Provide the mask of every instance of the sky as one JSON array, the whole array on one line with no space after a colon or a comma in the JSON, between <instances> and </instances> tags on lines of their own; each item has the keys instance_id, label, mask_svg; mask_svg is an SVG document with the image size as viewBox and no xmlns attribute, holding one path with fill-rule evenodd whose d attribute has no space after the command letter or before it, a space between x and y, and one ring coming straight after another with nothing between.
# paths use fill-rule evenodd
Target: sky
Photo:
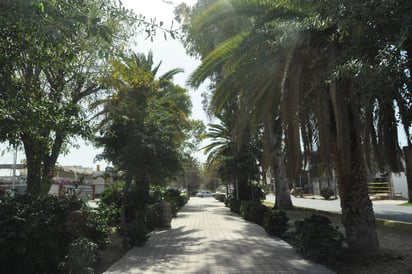
<instances>
[{"instance_id":1,"label":"sky","mask_svg":"<svg viewBox=\"0 0 412 274\"><path fill-rule=\"evenodd\" d=\"M170 38L165 40L161 31L151 43L150 39L146 40L144 33L136 38L137 46L133 49L137 52L147 54L149 50L153 51L155 65L162 61L158 74L159 75L171 69L182 68L186 71L175 76L174 81L181 86L188 88L192 99L193 108L192 113L192 118L202 120L207 126L208 120L206 115L203 111L201 102L202 100L201 95L202 91L206 89L205 85L201 86L198 90L190 90L185 83L190 74L200 63L200 61L187 56L183 47L179 41ZM148 18L152 18L156 17L157 21L163 21L167 28L173 20L173 8L182 2L184 2L191 6L195 4L197 0L187 0L183 1L179 0L165 1L173 4L168 4L161 0L122 0L122 2L127 8L132 9L138 14L143 14ZM99 152L91 143L83 140L75 140L80 147L79 149L71 148L67 155L61 155L58 159L58 164L63 166L72 165L87 167L92 167L95 171L98 164L103 169L109 164L104 161L95 162L94 159ZM0 144L0 164L13 164L13 152L7 151L5 144ZM401 146L406 144L403 132L398 127ZM205 162L206 156L200 151L195 155L200 161ZM25 158L23 152L19 152L17 156L17 163L19 163ZM12 171L6 170L0 170L0 176L5 175L10 175Z\"/></svg>"},{"instance_id":2,"label":"sky","mask_svg":"<svg viewBox=\"0 0 412 274\"><path fill-rule=\"evenodd\" d=\"M146 54L151 50L153 51L154 61L157 64L162 61L158 74L161 75L165 72L177 68L183 68L185 72L174 76L174 82L187 89L185 82L190 74L200 63L200 61L187 56L183 47L178 40L174 40L169 37L166 41L163 35L160 31L151 43L150 39L145 40L145 35L143 34L136 37L137 46L133 49L137 52ZM168 4L161 0L121 0L126 8L132 9L138 14L143 14L148 18L152 18L156 17L156 21L163 21L167 28L173 20L173 8L182 2L193 5L197 0L175 1L166 1L173 4ZM80 147L79 149L71 148L67 155L60 155L58 159L58 164L63 166L72 165L87 167L92 167L95 171L98 164L103 169L109 164L104 161L94 162L95 157L100 151L93 147L91 143L78 139L76 141ZM201 100L202 86L197 90L189 90L192 100L193 107L192 112L192 118L202 120L207 124L207 117L202 108ZM0 144L0 164L12 164L14 151L6 151L6 144ZM18 152L17 157L17 164L26 158L23 152ZM206 156L200 151L196 156L201 161L205 161ZM11 170L0 170L0 175L11 175ZM173 26L177 27L176 22Z\"/></svg>"}]
</instances>

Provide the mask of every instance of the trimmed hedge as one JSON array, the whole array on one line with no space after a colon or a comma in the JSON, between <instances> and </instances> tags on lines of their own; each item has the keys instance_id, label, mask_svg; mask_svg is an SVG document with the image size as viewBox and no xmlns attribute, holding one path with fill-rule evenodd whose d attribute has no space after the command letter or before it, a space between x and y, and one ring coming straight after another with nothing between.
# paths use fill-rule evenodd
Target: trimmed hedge
<instances>
[{"instance_id":1,"label":"trimmed hedge","mask_svg":"<svg viewBox=\"0 0 412 274\"><path fill-rule=\"evenodd\" d=\"M333 227L329 218L317 214L313 214L312 216L301 221L295 221L295 227L296 227L294 248L299 253L305 257L314 261L331 263L338 258L342 251L342 246L344 238L342 233L338 231L337 227Z\"/></svg>"},{"instance_id":2,"label":"trimmed hedge","mask_svg":"<svg viewBox=\"0 0 412 274\"><path fill-rule=\"evenodd\" d=\"M269 211L268 211L264 218L263 226L266 232L271 235L279 237L282 237L287 231L289 227L288 223L289 219L286 215L286 211L273 209Z\"/></svg>"},{"instance_id":3,"label":"trimmed hedge","mask_svg":"<svg viewBox=\"0 0 412 274\"><path fill-rule=\"evenodd\" d=\"M230 208L231 212L233 212L239 214L240 214L240 211L241 201L236 199L237 198L230 198L228 201L228 207Z\"/></svg>"},{"instance_id":4,"label":"trimmed hedge","mask_svg":"<svg viewBox=\"0 0 412 274\"><path fill-rule=\"evenodd\" d=\"M322 197L324 197L325 200L329 200L334 194L334 191L329 187L325 187L321 189L320 193Z\"/></svg>"},{"instance_id":5,"label":"trimmed hedge","mask_svg":"<svg viewBox=\"0 0 412 274\"><path fill-rule=\"evenodd\" d=\"M216 200L220 201L221 202L225 202L226 196L225 194L221 193L216 193L214 196Z\"/></svg>"},{"instance_id":6,"label":"trimmed hedge","mask_svg":"<svg viewBox=\"0 0 412 274\"><path fill-rule=\"evenodd\" d=\"M240 214L244 219L255 223L261 225L263 224L264 217L267 212L268 212L268 208L257 201L241 201L240 212Z\"/></svg>"}]
</instances>

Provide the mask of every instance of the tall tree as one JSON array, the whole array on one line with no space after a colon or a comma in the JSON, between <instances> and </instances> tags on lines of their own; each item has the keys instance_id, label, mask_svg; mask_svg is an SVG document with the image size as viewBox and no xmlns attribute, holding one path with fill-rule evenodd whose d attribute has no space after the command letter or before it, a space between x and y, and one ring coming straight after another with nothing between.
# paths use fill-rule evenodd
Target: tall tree
<instances>
[{"instance_id":1,"label":"tall tree","mask_svg":"<svg viewBox=\"0 0 412 274\"><path fill-rule=\"evenodd\" d=\"M140 54L125 55L122 59L113 61L111 77L106 80L106 84L111 87L113 94L108 98L102 101L104 107L100 114L104 115L101 124L101 136L96 139L97 144L103 147L102 157L112 162L119 169L126 173L126 182L124 190L126 194L134 181L142 197L148 197L149 183L158 184L163 182L168 178L175 176L181 168L181 147L184 143L187 136L186 132L191 126L188 119L191 107L190 99L186 90L172 83L171 79L180 69L171 70L158 78L155 77L160 65L153 66L153 56L151 52L147 56ZM124 223L126 216L126 199L124 202L122 217ZM140 211L144 208L146 201L142 198L140 202Z\"/></svg>"},{"instance_id":2,"label":"tall tree","mask_svg":"<svg viewBox=\"0 0 412 274\"><path fill-rule=\"evenodd\" d=\"M48 191L54 166L60 153L71 137L76 135L87 136L90 132L84 107L89 99L100 89L99 75L104 69L104 55L115 51L127 36L123 25L130 19L127 11L108 0L93 1L67 1L2 1L1 21L2 37L0 44L2 64L0 77L1 87L0 99L1 141L7 140L12 146L22 146L26 155L28 173L27 182L27 191L33 193Z\"/></svg>"},{"instance_id":3,"label":"tall tree","mask_svg":"<svg viewBox=\"0 0 412 274\"><path fill-rule=\"evenodd\" d=\"M242 140L243 133L249 131L255 131L263 125L263 157L261 161L263 173L270 168L274 172L275 178L277 199L275 204L275 208L289 209L293 207L286 177L281 125L275 121L279 120L279 108L275 102L279 102L279 97L271 96L274 87L281 81L280 77L272 77L277 68L272 61L273 55L270 43L257 44L254 42L272 38L267 32L249 36L249 45L243 42L244 50L238 53L234 52L246 38L253 27L253 20L231 16L226 17L221 14L210 14L210 6L218 5L219 1L208 2L204 1L198 1L204 5L194 6L192 20L184 24L185 44L197 44L208 37L208 33L212 32L210 40L215 41L216 37L220 37L219 43L203 43L201 48L197 47L198 50L205 50L203 44L209 45L208 51L199 51L203 59L202 64L189 80L189 84L197 88L207 76L213 79L213 91L209 111L216 114L223 111L229 101L237 101L241 98L240 102L242 111L238 115L236 125L232 127L231 135L238 136L237 140ZM256 9L254 10L245 10L246 14L264 15L264 11ZM198 28L199 23L204 21L208 21L206 27ZM235 22L236 28L231 28L231 32L225 30ZM220 18L218 20L208 20L209 16ZM219 48L213 51L211 45ZM230 39L222 41L225 37ZM246 126L252 127L246 130Z\"/></svg>"},{"instance_id":4,"label":"tall tree","mask_svg":"<svg viewBox=\"0 0 412 274\"><path fill-rule=\"evenodd\" d=\"M235 191L234 195L241 200L251 200L255 199L251 183L260 179L259 161L261 158L260 148L257 144L257 139L256 135L250 133L242 135L242 140L238 140L233 136L232 132L236 122L236 118L239 112L238 107L232 101L232 106L228 106L223 113L218 116L220 120L220 124L213 124L209 125L209 129L205 137L210 139L210 143L205 148L205 153L208 153L208 164L216 166L219 176L225 184L230 184L234 185Z\"/></svg>"},{"instance_id":5,"label":"tall tree","mask_svg":"<svg viewBox=\"0 0 412 274\"><path fill-rule=\"evenodd\" d=\"M103 87L100 82L106 70L107 58L116 54L127 46L128 37L133 34L133 25L145 29L149 36L155 35L158 29L174 37L175 31L162 28L155 19L148 21L142 15L138 16L125 9L120 0L109 0L87 1L83 0L65 1L44 0L46 1L3 0L0 4L0 141L8 141L12 146L23 148L26 155L28 173L27 184L27 192L36 193L48 190L54 167L59 155L69 144L72 136L88 137L91 133L86 105L99 96L99 92Z\"/></svg>"},{"instance_id":6,"label":"tall tree","mask_svg":"<svg viewBox=\"0 0 412 274\"><path fill-rule=\"evenodd\" d=\"M399 148L397 141L394 101L398 105L403 124L408 130L411 126L408 118L409 90L405 89L410 79L403 68L397 35L404 33L398 19L406 16L404 7L409 3L385 2L377 6L371 1L358 2L349 1L307 4L297 1L218 1L194 20L199 30L221 18L236 15L254 16L255 27L248 32L230 38L203 60L202 64L192 77L192 83L200 82L224 64L227 72L223 77L230 78L234 71L250 70L238 56L244 56L250 59L257 58L256 48L269 44L267 51L272 53L272 69L267 70L271 78L263 84L271 87L272 93L259 94L273 105L279 104L285 138L287 173L291 177L299 173L302 163L300 136L306 151L318 147L325 162L333 162L338 175L343 220L351 254L362 256L375 255L379 249L372 206L367 190L366 169L370 147L380 161L381 166L399 171ZM364 80L371 76L374 80L385 79L378 89ZM261 77L261 70L251 70L250 77ZM256 101L250 100L250 109L258 109ZM384 149L386 157L379 153L380 148ZM236 78L240 82L249 77Z\"/></svg>"}]
</instances>

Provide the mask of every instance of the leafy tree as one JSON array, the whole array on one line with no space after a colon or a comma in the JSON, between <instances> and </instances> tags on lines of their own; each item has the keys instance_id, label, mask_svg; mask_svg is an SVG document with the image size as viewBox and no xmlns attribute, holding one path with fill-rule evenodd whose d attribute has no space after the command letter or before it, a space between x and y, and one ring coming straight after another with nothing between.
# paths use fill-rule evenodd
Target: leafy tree
<instances>
[{"instance_id":1,"label":"leafy tree","mask_svg":"<svg viewBox=\"0 0 412 274\"><path fill-rule=\"evenodd\" d=\"M182 170L178 175L175 182L177 188L183 189L187 189L187 193L190 195L195 195L197 191L200 187L204 179L202 175L202 169L200 164L196 158L186 156L182 160Z\"/></svg>"},{"instance_id":2,"label":"leafy tree","mask_svg":"<svg viewBox=\"0 0 412 274\"><path fill-rule=\"evenodd\" d=\"M124 55L121 60L113 60L111 77L106 80L107 85L113 89L113 95L100 102L105 104L100 114L105 116L101 124L101 136L96 139L98 145L103 146L102 157L113 162L116 167L126 173L126 183L124 189L126 194L134 182L141 196L141 205L139 209L142 213L149 193L149 184L159 184L176 175L181 167L181 147L184 142L191 125L187 118L190 112L191 104L187 91L178 86L174 85L171 81L173 75L181 71L177 69L167 72L156 80L156 74L160 65L153 67L153 56L151 52L147 55L139 54ZM126 215L125 208L126 200L123 200L123 223Z\"/></svg>"},{"instance_id":3,"label":"leafy tree","mask_svg":"<svg viewBox=\"0 0 412 274\"><path fill-rule=\"evenodd\" d=\"M0 2L0 93L0 141L8 141L11 146L23 148L26 155L28 174L28 191L34 193L48 190L54 166L60 153L71 143L71 137L78 136L85 138L91 134L87 104L99 96L99 92L104 88L100 81L105 73L108 57L117 55L126 45L129 35L133 34L133 26L144 29L150 38L160 30L174 37L177 31L171 29L166 29L154 19L149 20L141 15L136 15L124 8L120 1L110 0L86 1L82 0L68 1L47 1L5 0Z\"/></svg>"},{"instance_id":4,"label":"leafy tree","mask_svg":"<svg viewBox=\"0 0 412 274\"><path fill-rule=\"evenodd\" d=\"M104 71L104 55L115 51L126 37L124 25L129 19L127 11L115 5L112 1L104 0L94 2L80 1L56 1L31 2L25 1L2 1L1 37L0 50L2 54L0 109L1 130L0 139L8 142L13 146L22 146L25 150L28 171L27 184L28 192L37 193L48 190L54 166L60 153L68 143L70 138L76 135L87 136L90 132L84 107L87 102L100 88L99 79L101 71Z\"/></svg>"},{"instance_id":5,"label":"leafy tree","mask_svg":"<svg viewBox=\"0 0 412 274\"><path fill-rule=\"evenodd\" d=\"M287 173L291 178L300 171L302 160L300 140L302 136L304 150L309 151L319 147L323 162L332 162L338 175L343 219L349 246L352 253L360 256L375 255L379 250L371 201L368 196L365 166L370 163L368 155L373 152L381 168L399 171L399 160L400 150L397 143L395 101L409 140L410 116L406 110L410 107L409 77L405 69L408 62L401 50L408 48L408 39L398 39L410 35L409 27L410 15L406 11L411 4L404 2L383 2L378 5L372 1L347 1L310 4L298 1L218 1L195 19L198 31L224 17L239 15L253 16L255 24L253 28L228 39L206 57L199 68L192 76L191 83L196 85L223 67L226 87L231 85L236 88L220 89L225 97L225 92L242 92L237 87L246 84L252 77L264 80L248 97L240 93L245 98L257 98L257 100L244 100L250 104L246 111L248 115L251 109L261 113L268 108L259 108L259 102L266 101L270 108L279 104L281 121L285 136ZM266 47L271 62L260 63L259 49ZM251 67L251 60L255 60L264 68ZM267 73L269 77L261 76ZM248 74L242 73L249 70Z\"/></svg>"}]
</instances>

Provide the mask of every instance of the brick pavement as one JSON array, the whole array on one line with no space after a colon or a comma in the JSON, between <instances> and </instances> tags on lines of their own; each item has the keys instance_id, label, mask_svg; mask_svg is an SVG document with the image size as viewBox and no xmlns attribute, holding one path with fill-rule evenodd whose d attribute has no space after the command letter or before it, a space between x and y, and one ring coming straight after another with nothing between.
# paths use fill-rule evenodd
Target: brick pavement
<instances>
[{"instance_id":1,"label":"brick pavement","mask_svg":"<svg viewBox=\"0 0 412 274\"><path fill-rule=\"evenodd\" d=\"M323 266L303 259L296 254L290 245L280 239L268 236L262 227L246 221L231 212L221 203L212 198L191 198L188 204L179 212L177 217L172 220L172 228L168 230L162 230L153 232L145 246L134 248L107 270L106 274L131 273L234 273L334 273Z\"/></svg>"}]
</instances>

